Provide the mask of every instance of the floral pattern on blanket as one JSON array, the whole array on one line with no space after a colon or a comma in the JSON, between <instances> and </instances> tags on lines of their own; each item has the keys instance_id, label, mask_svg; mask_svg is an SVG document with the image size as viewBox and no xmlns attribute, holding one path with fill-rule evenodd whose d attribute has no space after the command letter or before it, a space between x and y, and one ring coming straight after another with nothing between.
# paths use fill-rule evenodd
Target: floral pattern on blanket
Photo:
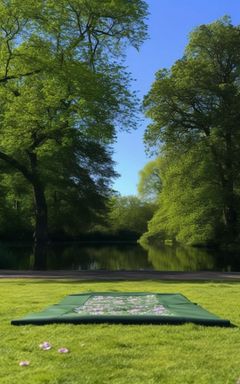
<instances>
[{"instance_id":1,"label":"floral pattern on blanket","mask_svg":"<svg viewBox=\"0 0 240 384\"><path fill-rule=\"evenodd\" d=\"M111 296L97 295L89 298L84 304L80 306L75 308L74 311L81 315L131 315L172 316L171 312L161 305L155 295L133 296Z\"/></svg>"}]
</instances>

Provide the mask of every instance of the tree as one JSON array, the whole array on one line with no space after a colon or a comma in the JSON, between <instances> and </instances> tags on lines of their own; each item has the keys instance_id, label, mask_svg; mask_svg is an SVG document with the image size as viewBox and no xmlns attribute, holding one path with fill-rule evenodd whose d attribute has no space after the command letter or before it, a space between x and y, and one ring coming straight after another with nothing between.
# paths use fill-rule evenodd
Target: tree
<instances>
[{"instance_id":1,"label":"tree","mask_svg":"<svg viewBox=\"0 0 240 384\"><path fill-rule=\"evenodd\" d=\"M110 203L109 222L109 226L113 232L120 232L122 231L135 233L139 236L145 232L147 228L147 224L148 220L152 217L154 204L142 201L138 197L134 196L117 196L113 197Z\"/></svg>"},{"instance_id":2,"label":"tree","mask_svg":"<svg viewBox=\"0 0 240 384\"><path fill-rule=\"evenodd\" d=\"M113 170L113 162L111 158L111 154L103 147L99 143L80 140L74 140L75 147L74 151L72 146L66 150L66 154L60 158L56 156L53 163L48 168L48 182L46 191L49 213L49 224L51 233L72 236L77 236L87 232L97 223L102 221L102 217L106 212L106 205L112 192L111 185L111 181L115 174ZM61 178L59 178L59 169L61 169Z\"/></svg>"},{"instance_id":3,"label":"tree","mask_svg":"<svg viewBox=\"0 0 240 384\"><path fill-rule=\"evenodd\" d=\"M99 100L99 105L92 107L92 103L98 104L97 98L98 88L101 83L101 98L107 88L99 80L92 86L95 91L94 97L86 95L84 89L82 95L78 89L78 95L69 94L67 87L71 82L64 82L64 76L61 77L61 87L53 82L48 76L42 74L37 76L26 79L18 88L19 96L15 97L6 85L2 93L2 112L0 146L5 152L0 152L0 158L22 173L27 181L31 184L34 192L36 211L35 246L36 259L42 260L47 238L47 205L45 193L48 184L54 181L54 171L59 178L67 177L65 172L66 162L71 165L73 169L68 169L68 184L72 184L72 187L82 181L82 190L89 188L89 194L91 189L100 190L99 183L99 175L102 180L102 188L108 185L109 181L114 174L111 159L107 153L106 144L98 142L97 130L94 134L93 127L88 123L83 122L78 118L82 112L86 119L91 118L92 122L97 119L99 128L103 122L99 119L100 107L104 109L104 114L109 106ZM66 99L73 100L71 108L64 105ZM80 99L85 105L77 108L76 104ZM107 104L109 98L106 94L105 99ZM89 114L88 108L92 108ZM91 85L89 80L89 91Z\"/></svg>"},{"instance_id":4,"label":"tree","mask_svg":"<svg viewBox=\"0 0 240 384\"><path fill-rule=\"evenodd\" d=\"M144 200L152 202L156 201L157 197L159 194L161 190L162 184L160 176L160 166L161 160L158 156L156 159L149 161L139 173L138 193L139 193L140 198L144 199Z\"/></svg>"},{"instance_id":5,"label":"tree","mask_svg":"<svg viewBox=\"0 0 240 384\"><path fill-rule=\"evenodd\" d=\"M150 146L154 145L160 141L164 143L164 147L185 153L195 146L201 145L204 149L203 156L207 155L210 167L214 167L215 181L218 186L219 193L222 197L219 203L222 214L221 220L224 227L224 237L226 242L235 242L238 236L239 210L239 172L240 158L239 154L240 142L239 126L240 110L240 77L240 39L239 26L233 26L228 17L211 24L199 26L191 35L189 43L182 59L178 60L169 71L163 69L157 73L155 81L150 92L146 97L144 102L147 116L153 119L146 132L145 141Z\"/></svg>"},{"instance_id":6,"label":"tree","mask_svg":"<svg viewBox=\"0 0 240 384\"><path fill-rule=\"evenodd\" d=\"M36 210L35 243L35 253L39 267L43 263L47 239L47 223L48 219L46 197L46 167L50 164L52 156L63 156L65 147L77 149L75 159L82 162L79 166L82 171L82 186L87 179L97 190L96 174L88 170L89 161L84 162L84 158L93 159L93 154L89 149L98 147L100 158L110 162L108 145L113 142L116 135L116 123L121 121L129 127L135 123L129 118L134 102L127 86L128 77L123 68L116 60L116 56L120 55L125 44L130 43L137 48L146 36L144 20L146 13L146 3L140 0L129 1L125 0L106 1L64 0L56 2L27 0L22 3L18 0L2 3L0 10L0 47L1 55L0 74L1 94L0 109L1 113L0 132L0 159L22 174L32 186ZM106 171L105 180L115 173ZM80 145L75 145L75 141L82 144L79 152Z\"/></svg>"},{"instance_id":7,"label":"tree","mask_svg":"<svg viewBox=\"0 0 240 384\"><path fill-rule=\"evenodd\" d=\"M148 231L141 238L141 244L151 244L156 242L170 240L175 243L175 241L189 245L210 245L217 241L220 232L219 223L221 222L222 210L221 212L222 197L219 191L219 186L216 182L214 169L204 147L198 148L194 147L186 153L171 151L163 153L159 161L162 184L162 189L159 194L156 204L157 208L154 213L153 217L148 224Z\"/></svg>"}]
</instances>

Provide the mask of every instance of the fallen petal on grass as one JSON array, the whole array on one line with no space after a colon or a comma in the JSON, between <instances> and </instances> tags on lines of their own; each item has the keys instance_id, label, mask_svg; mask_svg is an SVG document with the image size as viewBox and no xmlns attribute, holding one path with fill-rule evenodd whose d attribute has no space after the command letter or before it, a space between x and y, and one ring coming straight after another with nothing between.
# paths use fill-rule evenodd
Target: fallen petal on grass
<instances>
[{"instance_id":1,"label":"fallen petal on grass","mask_svg":"<svg viewBox=\"0 0 240 384\"><path fill-rule=\"evenodd\" d=\"M50 343L48 342L44 342L40 344L39 347L43 350L50 350L52 347Z\"/></svg>"},{"instance_id":2,"label":"fallen petal on grass","mask_svg":"<svg viewBox=\"0 0 240 384\"><path fill-rule=\"evenodd\" d=\"M66 348L63 347L57 350L59 351L57 352L62 353L67 353L70 351Z\"/></svg>"},{"instance_id":3,"label":"fallen petal on grass","mask_svg":"<svg viewBox=\"0 0 240 384\"><path fill-rule=\"evenodd\" d=\"M29 366L30 364L30 362L28 361L21 361L20 363L19 361L19 366Z\"/></svg>"}]
</instances>

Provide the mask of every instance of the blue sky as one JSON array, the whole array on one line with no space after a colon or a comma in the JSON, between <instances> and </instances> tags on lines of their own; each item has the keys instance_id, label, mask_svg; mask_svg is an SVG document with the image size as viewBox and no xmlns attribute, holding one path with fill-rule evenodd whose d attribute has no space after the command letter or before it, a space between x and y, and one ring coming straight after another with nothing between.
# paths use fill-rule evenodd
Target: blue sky
<instances>
[{"instance_id":1,"label":"blue sky","mask_svg":"<svg viewBox=\"0 0 240 384\"><path fill-rule=\"evenodd\" d=\"M206 23L212 22L225 15L231 16L233 24L240 24L240 0L147 0L150 13L148 21L149 31L149 39L144 43L139 52L133 49L128 49L126 63L129 69L136 81L133 83L132 88L137 91L141 99L149 90L154 80L154 76L157 70L163 67L170 67L177 59L181 57L188 40L188 34L197 26ZM118 134L118 140L114 147L115 151L114 157L117 172L121 175L114 183L114 189L118 191L123 195L137 194L137 190L138 174L149 159L144 152L143 135L148 121L144 119L139 125L137 130L131 133L122 132Z\"/></svg>"}]
</instances>

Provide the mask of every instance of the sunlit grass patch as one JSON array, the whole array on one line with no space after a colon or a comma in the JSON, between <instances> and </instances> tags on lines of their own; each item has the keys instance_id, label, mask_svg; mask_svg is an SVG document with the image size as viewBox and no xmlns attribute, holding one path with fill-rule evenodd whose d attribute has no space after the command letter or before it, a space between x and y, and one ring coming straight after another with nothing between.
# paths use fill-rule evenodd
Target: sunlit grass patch
<instances>
[{"instance_id":1,"label":"sunlit grass patch","mask_svg":"<svg viewBox=\"0 0 240 384\"><path fill-rule=\"evenodd\" d=\"M149 384L161 382L165 384L189 383L204 384L214 383L219 384L236 383L240 375L240 342L238 326L240 325L240 283L172 283L152 281L130 282L83 282L70 281L12 280L5 279L0 281L1 296L0 309L1 318L0 369L1 374L0 383L7 384L13 383L24 384L73 384L82 383L100 384L105 383L124 384L129 382L139 384ZM178 292L219 316L230 319L237 327L232 328L207 327L188 324L180 326L152 325L73 325L69 324L40 326L11 326L10 321L32 311L38 311L61 300L65 295L87 291L164 292ZM52 343L52 349L44 351L39 348L39 344L45 341ZM60 347L69 348L69 353L63 354L57 353ZM20 367L19 361L30 361L30 366Z\"/></svg>"}]
</instances>

